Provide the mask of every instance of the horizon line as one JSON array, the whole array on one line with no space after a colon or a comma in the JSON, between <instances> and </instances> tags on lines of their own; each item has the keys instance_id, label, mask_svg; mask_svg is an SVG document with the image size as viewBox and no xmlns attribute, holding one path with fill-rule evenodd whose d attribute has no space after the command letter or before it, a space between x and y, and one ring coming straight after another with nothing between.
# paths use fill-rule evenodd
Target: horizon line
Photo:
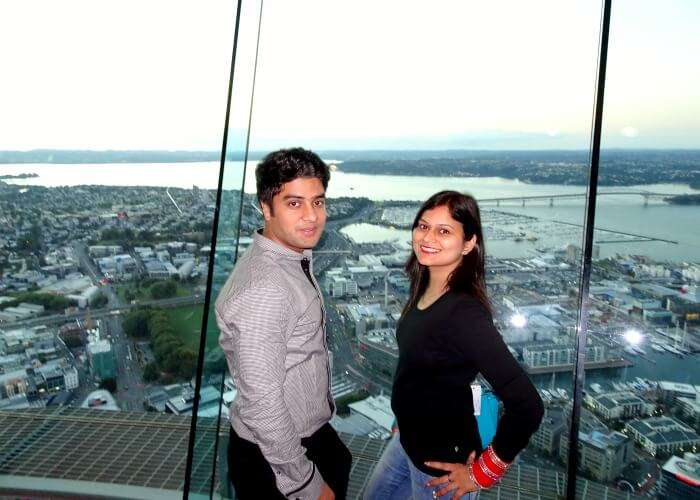
<instances>
[{"instance_id":1,"label":"horizon line","mask_svg":"<svg viewBox=\"0 0 700 500\"><path fill-rule=\"evenodd\" d=\"M589 148L462 148L333 148L308 148L311 150L329 152L450 152L574 152L587 152ZM192 153L221 154L221 150L195 149L107 149L36 148L32 149L16 149L0 150L0 154L7 153L59 152L93 153ZM700 146L696 147L617 147L601 148L602 150L615 151L700 151ZM290 147L252 150L247 153L264 153L281 149L289 149ZM233 153L239 152L243 154L244 150L237 150ZM302 146L290 146L294 147L304 147Z\"/></svg>"}]
</instances>

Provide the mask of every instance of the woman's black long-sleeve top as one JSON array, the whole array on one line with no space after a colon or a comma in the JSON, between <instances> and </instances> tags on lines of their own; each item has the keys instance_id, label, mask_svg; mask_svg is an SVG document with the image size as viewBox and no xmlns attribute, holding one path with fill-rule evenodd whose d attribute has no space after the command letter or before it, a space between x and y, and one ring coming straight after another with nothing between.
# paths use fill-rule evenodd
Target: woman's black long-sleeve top
<instances>
[{"instance_id":1,"label":"woman's black long-sleeve top","mask_svg":"<svg viewBox=\"0 0 700 500\"><path fill-rule=\"evenodd\" d=\"M483 375L504 405L504 413L499 421L492 445L495 452L502 460L509 462L526 446L532 434L537 430L543 415L543 405L539 395L526 374L511 354L498 331L494 327L490 313L477 299L467 294L449 291L423 311L414 307L404 315L397 327L399 358L392 391L392 407L398 423L401 444L416 467L430 475L440 475L445 473L425 466L424 461L465 462L473 449L479 454L482 448L475 416L470 385L479 372Z\"/></svg>"}]
</instances>

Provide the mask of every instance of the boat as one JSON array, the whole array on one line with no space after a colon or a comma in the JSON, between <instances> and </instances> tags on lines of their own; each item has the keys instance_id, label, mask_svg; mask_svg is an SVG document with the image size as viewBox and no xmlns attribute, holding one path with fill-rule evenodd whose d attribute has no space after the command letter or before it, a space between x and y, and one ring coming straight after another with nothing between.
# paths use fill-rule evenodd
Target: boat
<instances>
[{"instance_id":1,"label":"boat","mask_svg":"<svg viewBox=\"0 0 700 500\"><path fill-rule=\"evenodd\" d=\"M632 355L638 355L638 353L634 347L632 346L626 346L625 348L624 346L624 351Z\"/></svg>"},{"instance_id":2,"label":"boat","mask_svg":"<svg viewBox=\"0 0 700 500\"><path fill-rule=\"evenodd\" d=\"M652 342L651 347L652 349L658 352L665 352L665 350L663 346L658 344L653 344Z\"/></svg>"},{"instance_id":3,"label":"boat","mask_svg":"<svg viewBox=\"0 0 700 500\"><path fill-rule=\"evenodd\" d=\"M670 352L677 355L682 357L683 355L683 353L679 350L676 348L672 346L666 346L666 349Z\"/></svg>"}]
</instances>

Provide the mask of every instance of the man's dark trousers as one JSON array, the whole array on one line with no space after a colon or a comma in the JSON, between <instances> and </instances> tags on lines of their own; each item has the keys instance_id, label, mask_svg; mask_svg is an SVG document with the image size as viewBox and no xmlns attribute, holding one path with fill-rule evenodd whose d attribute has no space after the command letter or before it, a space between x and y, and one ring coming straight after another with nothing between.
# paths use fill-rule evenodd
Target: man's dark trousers
<instances>
[{"instance_id":1,"label":"man's dark trousers","mask_svg":"<svg viewBox=\"0 0 700 500\"><path fill-rule=\"evenodd\" d=\"M230 437L228 449L228 464L229 476L236 492L236 498L241 500L258 499L281 500L285 498L277 489L274 474L269 464L265 459L258 445L241 438L230 427ZM337 500L344 500L346 496L352 457L349 451L330 424L326 423L311 436L301 439L301 443L306 449L306 455L316 466L316 473L320 472L324 480L333 491Z\"/></svg>"}]
</instances>

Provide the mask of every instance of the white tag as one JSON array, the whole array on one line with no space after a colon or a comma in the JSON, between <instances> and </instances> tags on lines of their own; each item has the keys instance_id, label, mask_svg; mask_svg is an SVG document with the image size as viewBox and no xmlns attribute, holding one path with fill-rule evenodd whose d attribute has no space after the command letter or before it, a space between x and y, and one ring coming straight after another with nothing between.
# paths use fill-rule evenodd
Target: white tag
<instances>
[{"instance_id":1,"label":"white tag","mask_svg":"<svg viewBox=\"0 0 700 500\"><path fill-rule=\"evenodd\" d=\"M472 396L473 400L474 414L475 416L479 416L481 411L481 401L482 389L479 383L472 383L471 386Z\"/></svg>"}]
</instances>

